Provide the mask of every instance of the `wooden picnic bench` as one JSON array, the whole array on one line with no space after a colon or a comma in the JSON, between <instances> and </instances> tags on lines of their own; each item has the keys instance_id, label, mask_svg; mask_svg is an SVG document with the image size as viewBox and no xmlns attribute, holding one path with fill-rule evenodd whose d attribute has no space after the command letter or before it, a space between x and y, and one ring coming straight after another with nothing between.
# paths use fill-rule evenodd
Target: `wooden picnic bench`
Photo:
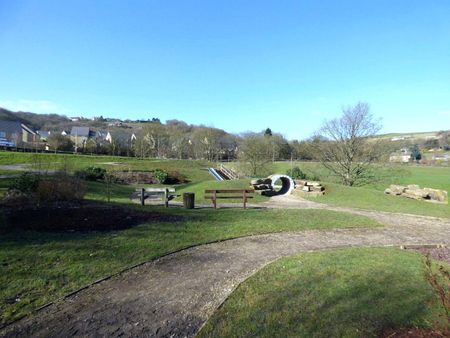
<instances>
[{"instance_id":1,"label":"wooden picnic bench","mask_svg":"<svg viewBox=\"0 0 450 338\"><path fill-rule=\"evenodd\" d=\"M246 208L248 199L254 197L248 195L254 193L254 189L208 189L204 191L205 195L205 199L211 199L215 210L217 207L217 199L241 199L243 202L243 206L245 210Z\"/></svg>"},{"instance_id":2,"label":"wooden picnic bench","mask_svg":"<svg viewBox=\"0 0 450 338\"><path fill-rule=\"evenodd\" d=\"M138 188L140 189L136 189L136 193L133 195L139 198L141 202L141 205L144 205L146 199L155 199L160 198L164 203L165 207L168 207L169 203L169 201L176 197L181 195L170 194L175 192L175 188Z\"/></svg>"}]
</instances>

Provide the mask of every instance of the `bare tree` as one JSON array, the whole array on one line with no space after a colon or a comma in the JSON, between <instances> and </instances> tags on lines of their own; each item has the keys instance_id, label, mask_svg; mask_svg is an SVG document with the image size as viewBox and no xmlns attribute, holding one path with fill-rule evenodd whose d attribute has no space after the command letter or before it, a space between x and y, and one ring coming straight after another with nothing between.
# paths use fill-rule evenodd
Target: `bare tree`
<instances>
[{"instance_id":1,"label":"bare tree","mask_svg":"<svg viewBox=\"0 0 450 338\"><path fill-rule=\"evenodd\" d=\"M239 151L238 155L240 161L246 164L250 167L250 175L257 175L265 172L267 164L271 162L272 158L272 150L270 140L262 134L251 134L251 133L243 136L242 140L239 144Z\"/></svg>"},{"instance_id":2,"label":"bare tree","mask_svg":"<svg viewBox=\"0 0 450 338\"><path fill-rule=\"evenodd\" d=\"M376 134L381 129L381 125L380 121L374 118L370 111L369 105L363 102L359 102L354 106L343 108L343 113L341 117L333 120L325 121L321 128L317 133L316 138L321 141L314 143L316 156L324 166L341 179L344 185L352 186L366 178L371 164L375 161L382 155L382 151L378 141L370 137Z\"/></svg>"}]
</instances>

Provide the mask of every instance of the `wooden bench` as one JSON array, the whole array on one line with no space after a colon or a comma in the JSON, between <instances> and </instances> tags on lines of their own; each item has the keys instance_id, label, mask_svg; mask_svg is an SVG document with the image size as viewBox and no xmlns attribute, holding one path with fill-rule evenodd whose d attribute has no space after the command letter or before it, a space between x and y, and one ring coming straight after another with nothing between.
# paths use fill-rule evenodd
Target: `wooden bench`
<instances>
[{"instance_id":1,"label":"wooden bench","mask_svg":"<svg viewBox=\"0 0 450 338\"><path fill-rule=\"evenodd\" d=\"M205 199L211 199L215 210L217 207L217 199L241 199L243 202L243 206L245 210L246 208L248 199L254 197L248 195L254 193L254 189L209 189L204 191L205 195Z\"/></svg>"},{"instance_id":2,"label":"wooden bench","mask_svg":"<svg viewBox=\"0 0 450 338\"><path fill-rule=\"evenodd\" d=\"M169 201L176 197L181 195L170 194L175 192L175 188L138 188L140 189L136 189L136 193L132 195L140 199L141 203L141 205L144 205L146 199L150 199L159 198L164 202L165 207L168 207L169 203Z\"/></svg>"}]
</instances>

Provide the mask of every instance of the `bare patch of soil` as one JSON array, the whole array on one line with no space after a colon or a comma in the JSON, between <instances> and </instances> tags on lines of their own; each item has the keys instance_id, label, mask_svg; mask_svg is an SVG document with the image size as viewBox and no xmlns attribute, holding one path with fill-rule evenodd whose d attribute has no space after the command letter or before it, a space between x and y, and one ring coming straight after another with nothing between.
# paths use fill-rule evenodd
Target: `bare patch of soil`
<instances>
[{"instance_id":1,"label":"bare patch of soil","mask_svg":"<svg viewBox=\"0 0 450 338\"><path fill-rule=\"evenodd\" d=\"M436 260L445 261L449 263L450 263L450 248L444 247L437 248L433 248L419 247L420 248L415 248L414 250L424 255L429 255Z\"/></svg>"},{"instance_id":2,"label":"bare patch of soil","mask_svg":"<svg viewBox=\"0 0 450 338\"><path fill-rule=\"evenodd\" d=\"M154 212L147 212L120 206L86 202L84 203L48 206L19 209L3 207L4 221L7 229L15 229L41 231L106 231L126 229L143 223L160 222L175 222L182 221L184 217Z\"/></svg>"},{"instance_id":3,"label":"bare patch of soil","mask_svg":"<svg viewBox=\"0 0 450 338\"><path fill-rule=\"evenodd\" d=\"M415 328L403 328L399 329L389 329L383 332L380 336L380 338L436 338L449 337L450 331L443 332L438 330L431 329Z\"/></svg>"}]
</instances>

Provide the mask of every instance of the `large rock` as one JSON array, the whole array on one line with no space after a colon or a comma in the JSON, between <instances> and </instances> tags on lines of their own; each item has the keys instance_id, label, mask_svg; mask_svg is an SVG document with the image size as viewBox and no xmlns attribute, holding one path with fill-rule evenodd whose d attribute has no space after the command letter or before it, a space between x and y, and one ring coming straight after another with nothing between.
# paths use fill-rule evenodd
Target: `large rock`
<instances>
[{"instance_id":1,"label":"large rock","mask_svg":"<svg viewBox=\"0 0 450 338\"><path fill-rule=\"evenodd\" d=\"M401 195L409 198L419 200L425 199L429 198L428 193L425 191L421 189L408 189Z\"/></svg>"},{"instance_id":2,"label":"large rock","mask_svg":"<svg viewBox=\"0 0 450 338\"><path fill-rule=\"evenodd\" d=\"M397 185L389 185L391 186L387 189L385 191L386 194L399 195L403 194L407 188L405 186Z\"/></svg>"},{"instance_id":3,"label":"large rock","mask_svg":"<svg viewBox=\"0 0 450 338\"><path fill-rule=\"evenodd\" d=\"M448 201L448 195L447 191L437 189L427 188L422 189L426 192L427 192L429 199L435 201L443 203L447 203Z\"/></svg>"}]
</instances>

